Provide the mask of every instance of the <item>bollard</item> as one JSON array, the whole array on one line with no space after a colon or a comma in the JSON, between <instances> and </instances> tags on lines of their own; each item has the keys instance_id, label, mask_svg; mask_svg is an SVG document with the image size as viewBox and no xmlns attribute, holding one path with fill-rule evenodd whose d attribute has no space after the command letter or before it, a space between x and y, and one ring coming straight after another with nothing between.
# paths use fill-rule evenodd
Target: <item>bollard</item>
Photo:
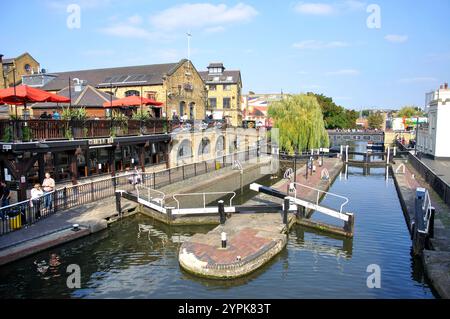
<instances>
[{"instance_id":1,"label":"bollard","mask_svg":"<svg viewBox=\"0 0 450 319\"><path fill-rule=\"evenodd\" d=\"M172 215L173 217L172 212L173 207L167 207L166 210L167 217L169 221L172 221L173 220Z\"/></svg>"},{"instance_id":2,"label":"bollard","mask_svg":"<svg viewBox=\"0 0 450 319\"><path fill-rule=\"evenodd\" d=\"M433 207L431 207L430 212L429 221L428 238L434 238L434 224L435 212L435 208Z\"/></svg>"},{"instance_id":3,"label":"bollard","mask_svg":"<svg viewBox=\"0 0 450 319\"><path fill-rule=\"evenodd\" d=\"M121 192L117 192L115 193L116 199L116 210L119 215L122 213L121 206Z\"/></svg>"},{"instance_id":4,"label":"bollard","mask_svg":"<svg viewBox=\"0 0 450 319\"><path fill-rule=\"evenodd\" d=\"M218 202L218 208L220 220L220 224L225 224L226 220L225 212L224 207L224 202L225 201L221 200L219 201Z\"/></svg>"},{"instance_id":5,"label":"bollard","mask_svg":"<svg viewBox=\"0 0 450 319\"><path fill-rule=\"evenodd\" d=\"M286 226L288 223L288 217L290 202L288 198L287 197L284 199L283 216L283 222Z\"/></svg>"},{"instance_id":6,"label":"bollard","mask_svg":"<svg viewBox=\"0 0 450 319\"><path fill-rule=\"evenodd\" d=\"M344 230L349 234L353 235L354 229L354 215L350 213L348 213L348 221L344 223Z\"/></svg>"},{"instance_id":7,"label":"bollard","mask_svg":"<svg viewBox=\"0 0 450 319\"><path fill-rule=\"evenodd\" d=\"M227 234L224 232L222 232L221 235L221 240L222 244L221 246L224 250L227 246Z\"/></svg>"}]
</instances>

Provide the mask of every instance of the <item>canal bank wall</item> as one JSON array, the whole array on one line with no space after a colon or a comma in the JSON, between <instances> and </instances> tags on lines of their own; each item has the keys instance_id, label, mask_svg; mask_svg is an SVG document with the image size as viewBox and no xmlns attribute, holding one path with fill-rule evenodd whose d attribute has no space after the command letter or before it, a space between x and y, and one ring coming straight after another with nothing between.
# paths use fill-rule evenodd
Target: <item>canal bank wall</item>
<instances>
[{"instance_id":1,"label":"canal bank wall","mask_svg":"<svg viewBox=\"0 0 450 319\"><path fill-rule=\"evenodd\" d=\"M415 199L417 187L422 187L428 189L431 199L432 204L435 208L434 235L428 242L428 247L423 252L421 257L424 266L425 272L432 285L441 298L450 299L450 209L443 201L421 177L419 173L413 168L411 164L405 161L397 161L392 167L392 173L405 218L406 223L411 235L412 231L412 226L415 216ZM405 169L403 171L403 167L398 167L403 164Z\"/></svg>"}]
</instances>

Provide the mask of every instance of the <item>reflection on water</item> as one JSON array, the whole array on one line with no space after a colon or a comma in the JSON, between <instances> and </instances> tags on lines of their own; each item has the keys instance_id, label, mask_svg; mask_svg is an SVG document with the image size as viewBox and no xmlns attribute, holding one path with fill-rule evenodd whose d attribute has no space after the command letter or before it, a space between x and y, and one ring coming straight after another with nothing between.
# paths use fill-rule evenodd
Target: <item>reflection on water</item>
<instances>
[{"instance_id":1,"label":"reflection on water","mask_svg":"<svg viewBox=\"0 0 450 319\"><path fill-rule=\"evenodd\" d=\"M2 267L0 274L0 298L20 297L24 298L239 298L434 298L433 294L425 279L420 261L411 258L411 243L393 182L390 176L386 182L384 168L370 170L372 175L364 176L358 168L348 167L348 178L337 179L331 189L333 193L348 195L350 202L345 210L355 213L355 235L353 239L346 239L297 226L293 227L289 235L287 248L266 265L248 276L234 280L211 280L198 278L181 270L178 264L177 255L181 243L196 233L205 233L213 227L170 227L143 216L130 217L114 224L108 230ZM66 269L69 264L78 264L81 269L81 289L68 289L66 285L67 276ZM371 263L381 266L381 289L369 289L366 284L368 267ZM334 199L325 197L324 203L331 206ZM321 219L325 217L314 214L313 218Z\"/></svg>"}]
</instances>

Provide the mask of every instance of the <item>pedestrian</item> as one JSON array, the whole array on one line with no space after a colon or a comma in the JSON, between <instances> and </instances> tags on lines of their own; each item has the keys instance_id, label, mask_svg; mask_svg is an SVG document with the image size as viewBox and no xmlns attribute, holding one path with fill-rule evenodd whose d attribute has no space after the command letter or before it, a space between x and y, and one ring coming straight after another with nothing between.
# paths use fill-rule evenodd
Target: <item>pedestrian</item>
<instances>
[{"instance_id":1,"label":"pedestrian","mask_svg":"<svg viewBox=\"0 0 450 319\"><path fill-rule=\"evenodd\" d=\"M60 118L60 115L56 109L55 111L53 111L52 119L53 118L55 120L60 120L61 116Z\"/></svg>"},{"instance_id":2,"label":"pedestrian","mask_svg":"<svg viewBox=\"0 0 450 319\"><path fill-rule=\"evenodd\" d=\"M3 181L1 183L2 188L1 199L1 207L9 206L10 204L10 199L11 195L10 190L7 184Z\"/></svg>"},{"instance_id":3,"label":"pedestrian","mask_svg":"<svg viewBox=\"0 0 450 319\"><path fill-rule=\"evenodd\" d=\"M133 183L135 186L139 184L141 184L142 180L142 178L137 166L134 167L133 178Z\"/></svg>"},{"instance_id":4,"label":"pedestrian","mask_svg":"<svg viewBox=\"0 0 450 319\"><path fill-rule=\"evenodd\" d=\"M55 189L55 182L53 178L52 179L50 173L47 172L45 175L45 178L42 184L43 190L45 195L44 200L44 204L46 209L51 209L52 205L52 193Z\"/></svg>"},{"instance_id":5,"label":"pedestrian","mask_svg":"<svg viewBox=\"0 0 450 319\"><path fill-rule=\"evenodd\" d=\"M46 111L45 111L40 115L40 119L47 119L48 117L48 115Z\"/></svg>"},{"instance_id":6,"label":"pedestrian","mask_svg":"<svg viewBox=\"0 0 450 319\"><path fill-rule=\"evenodd\" d=\"M42 196L44 196L44 192L42 189L41 185L38 183L37 183L31 191L31 199L30 201L31 207L34 207L35 213L35 219L40 219L41 215L40 208L41 205L40 204Z\"/></svg>"}]
</instances>

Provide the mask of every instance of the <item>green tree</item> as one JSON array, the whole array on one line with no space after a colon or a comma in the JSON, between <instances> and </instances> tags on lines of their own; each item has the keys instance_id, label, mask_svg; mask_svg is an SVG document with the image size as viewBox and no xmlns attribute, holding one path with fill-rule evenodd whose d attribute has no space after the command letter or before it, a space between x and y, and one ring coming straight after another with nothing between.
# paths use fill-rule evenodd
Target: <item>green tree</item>
<instances>
[{"instance_id":1,"label":"green tree","mask_svg":"<svg viewBox=\"0 0 450 319\"><path fill-rule=\"evenodd\" d=\"M396 115L398 116L396 117L407 117L405 118L415 117L419 116L419 117L424 115L423 111L418 107L414 106L405 106L399 110Z\"/></svg>"},{"instance_id":2,"label":"green tree","mask_svg":"<svg viewBox=\"0 0 450 319\"><path fill-rule=\"evenodd\" d=\"M299 150L323 147L328 147L329 143L328 133L325 129L321 108L315 96L302 95L293 95L283 100L272 103L269 108L268 113L269 117L273 119L274 123L274 127L279 129L279 144L282 149L290 153Z\"/></svg>"},{"instance_id":3,"label":"green tree","mask_svg":"<svg viewBox=\"0 0 450 319\"><path fill-rule=\"evenodd\" d=\"M322 94L316 94L310 92L307 96L315 96L322 109L324 121L326 129L350 129L356 127L356 120L358 117L358 112L351 110L346 110L344 107L336 105L333 100L333 99Z\"/></svg>"},{"instance_id":4,"label":"green tree","mask_svg":"<svg viewBox=\"0 0 450 319\"><path fill-rule=\"evenodd\" d=\"M384 119L384 118L381 113L377 112L378 113L372 113L372 114L368 116L368 125L370 129L380 129L383 123Z\"/></svg>"}]
</instances>

